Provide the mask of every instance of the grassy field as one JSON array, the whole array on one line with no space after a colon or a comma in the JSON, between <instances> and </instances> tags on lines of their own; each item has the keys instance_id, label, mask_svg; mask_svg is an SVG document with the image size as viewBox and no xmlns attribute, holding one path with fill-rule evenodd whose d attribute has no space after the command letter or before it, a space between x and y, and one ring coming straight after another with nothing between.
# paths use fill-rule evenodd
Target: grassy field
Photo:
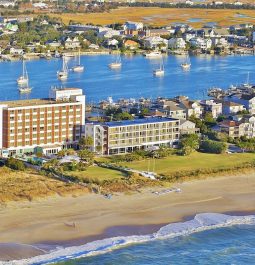
<instances>
[{"instance_id":1,"label":"grassy field","mask_svg":"<svg viewBox=\"0 0 255 265\"><path fill-rule=\"evenodd\" d=\"M108 169L96 166L92 166L94 167L90 167L85 171L77 171L71 172L73 171L68 172L68 175L77 177L81 180L86 178L87 179L95 180L96 179L100 181L119 179L120 179L124 176L122 172L115 170Z\"/></svg>"},{"instance_id":2,"label":"grassy field","mask_svg":"<svg viewBox=\"0 0 255 265\"><path fill-rule=\"evenodd\" d=\"M255 14L254 10L241 10L219 9L213 9L169 8L146 8L140 7L136 8L132 7L127 7L123 8L115 9L107 13L93 13L83 14L79 13L75 14L50 14L50 16L56 17L60 17L66 25L72 20L84 24L89 23L104 25L114 23L122 23L129 20L134 21L141 21L148 25L157 26L164 26L169 25L175 22L189 23L191 25L196 28L200 27L208 22L217 22L219 26L227 26L235 24L244 23L254 23ZM193 18L198 18L203 20L201 21L193 23L188 20ZM248 17L239 17L240 14Z\"/></svg>"},{"instance_id":3,"label":"grassy field","mask_svg":"<svg viewBox=\"0 0 255 265\"><path fill-rule=\"evenodd\" d=\"M11 201L28 200L32 200L36 198L45 197L47 196L58 195L62 196L68 194L77 195L88 191L87 189L78 185L74 184L69 184L40 175L32 171L27 170L26 172L16 171L11 170L3 166L0 170L0 204Z\"/></svg>"},{"instance_id":4,"label":"grassy field","mask_svg":"<svg viewBox=\"0 0 255 265\"><path fill-rule=\"evenodd\" d=\"M231 167L239 165L246 162L250 162L255 160L255 155L246 153L242 154L224 154L220 155L216 154L194 153L189 156L180 156L174 155L167 157L169 158L154 160L156 161L150 160L137 161L129 163L121 163L121 165L140 170L147 171L153 171L159 174L169 174L181 171L190 171L200 169L222 169Z\"/></svg>"}]
</instances>

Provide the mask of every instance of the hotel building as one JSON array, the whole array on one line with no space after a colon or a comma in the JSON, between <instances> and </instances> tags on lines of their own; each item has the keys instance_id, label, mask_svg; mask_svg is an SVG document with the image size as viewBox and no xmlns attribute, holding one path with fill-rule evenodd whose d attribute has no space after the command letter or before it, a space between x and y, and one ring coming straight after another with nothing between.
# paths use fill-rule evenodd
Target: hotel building
<instances>
[{"instance_id":1,"label":"hotel building","mask_svg":"<svg viewBox=\"0 0 255 265\"><path fill-rule=\"evenodd\" d=\"M79 140L85 134L85 95L82 94L82 89L74 88L66 88L62 89L53 89L51 92L51 98L45 99L20 100L0 102L0 150L2 156L19 155L26 153L42 153L46 155L55 154L63 148L75 146Z\"/></svg>"},{"instance_id":2,"label":"hotel building","mask_svg":"<svg viewBox=\"0 0 255 265\"><path fill-rule=\"evenodd\" d=\"M178 119L168 118L160 118L153 118L139 119L133 120L116 122L96 123L86 123L85 131L87 136L91 136L93 139L93 144L92 151L105 155L117 154L131 152L138 149L149 149L153 147L162 145L172 147L178 143L180 122Z\"/></svg>"}]
</instances>

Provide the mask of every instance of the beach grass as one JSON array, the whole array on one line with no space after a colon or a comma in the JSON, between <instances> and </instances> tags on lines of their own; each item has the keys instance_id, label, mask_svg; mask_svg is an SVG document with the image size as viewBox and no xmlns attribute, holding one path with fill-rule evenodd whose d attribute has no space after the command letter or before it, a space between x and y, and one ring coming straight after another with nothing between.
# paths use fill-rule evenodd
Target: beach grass
<instances>
[{"instance_id":1,"label":"beach grass","mask_svg":"<svg viewBox=\"0 0 255 265\"><path fill-rule=\"evenodd\" d=\"M159 174L169 174L186 171L192 171L202 169L228 169L235 166L241 165L245 163L251 162L255 160L255 155L250 153L228 154L210 154L195 152L188 156L184 156L172 155L166 158L162 159L148 159L140 161L126 162L120 163L121 165L129 167L135 169L145 171L153 171Z\"/></svg>"},{"instance_id":2,"label":"beach grass","mask_svg":"<svg viewBox=\"0 0 255 265\"><path fill-rule=\"evenodd\" d=\"M254 10L217 9L210 9L188 8L170 8L148 7L122 7L103 13L74 13L52 14L48 14L52 17L57 17L62 19L65 24L69 24L70 20L84 24L91 23L97 25L105 25L115 23L123 23L126 21L140 21L147 25L156 26L165 26L177 22L190 24L195 28L199 28L207 22L216 22L220 26L227 26L242 23L254 23ZM187 20L194 18L198 18L202 20L192 23ZM245 16L239 16L240 14Z\"/></svg>"},{"instance_id":3,"label":"beach grass","mask_svg":"<svg viewBox=\"0 0 255 265\"><path fill-rule=\"evenodd\" d=\"M77 195L88 192L88 189L76 184L67 183L57 180L41 175L36 172L26 168L26 171L15 171L5 167L1 167L0 170L0 203L5 203L11 201L29 200L30 201L39 198L49 196L55 196L53 195L63 196L68 194L73 195Z\"/></svg>"}]
</instances>

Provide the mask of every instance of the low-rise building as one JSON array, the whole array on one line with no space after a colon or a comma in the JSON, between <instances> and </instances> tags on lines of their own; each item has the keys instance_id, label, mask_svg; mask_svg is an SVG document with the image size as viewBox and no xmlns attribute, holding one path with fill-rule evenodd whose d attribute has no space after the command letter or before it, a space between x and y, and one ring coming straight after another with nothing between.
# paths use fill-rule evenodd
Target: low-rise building
<instances>
[{"instance_id":1,"label":"low-rise building","mask_svg":"<svg viewBox=\"0 0 255 265\"><path fill-rule=\"evenodd\" d=\"M67 37L65 41L64 42L65 48L68 49L75 49L80 48L80 42L78 38L79 37L70 38L72 37Z\"/></svg>"},{"instance_id":2,"label":"low-rise building","mask_svg":"<svg viewBox=\"0 0 255 265\"><path fill-rule=\"evenodd\" d=\"M181 135L190 134L198 134L200 131L198 127L197 129L195 123L192 122L188 120L180 120L180 133Z\"/></svg>"},{"instance_id":3,"label":"low-rise building","mask_svg":"<svg viewBox=\"0 0 255 265\"><path fill-rule=\"evenodd\" d=\"M250 114L255 114L255 95L254 93L252 94L235 94L225 97L225 101L229 101L241 104L242 105L248 110Z\"/></svg>"},{"instance_id":4,"label":"low-rise building","mask_svg":"<svg viewBox=\"0 0 255 265\"><path fill-rule=\"evenodd\" d=\"M46 155L56 154L60 149L67 147L72 147L76 145L81 137L84 136L85 128L85 95L82 94L82 89L73 88L67 89L54 89L51 93L51 98L47 99L33 99L27 100L5 101L0 103L0 146L1 154L6 156L19 155L27 153L33 153L39 150Z\"/></svg>"},{"instance_id":5,"label":"low-rise building","mask_svg":"<svg viewBox=\"0 0 255 265\"><path fill-rule=\"evenodd\" d=\"M201 99L200 104L203 108L204 115L206 112L210 112L211 113L213 118L217 118L218 116L222 114L222 104L221 102L217 102L214 100L202 100Z\"/></svg>"},{"instance_id":6,"label":"low-rise building","mask_svg":"<svg viewBox=\"0 0 255 265\"><path fill-rule=\"evenodd\" d=\"M134 120L100 123L86 123L86 136L91 136L93 139L92 151L94 151L104 155L110 155L131 152L140 149L147 149L153 146L158 146L165 145L163 146L173 147L177 145L179 138L179 125L180 123L178 119L153 117L153 118L138 119Z\"/></svg>"},{"instance_id":7,"label":"low-rise building","mask_svg":"<svg viewBox=\"0 0 255 265\"><path fill-rule=\"evenodd\" d=\"M229 101L226 101L222 102L222 113L225 115L237 114L237 113L242 111L246 109L245 108L244 105L234 102Z\"/></svg>"}]
</instances>

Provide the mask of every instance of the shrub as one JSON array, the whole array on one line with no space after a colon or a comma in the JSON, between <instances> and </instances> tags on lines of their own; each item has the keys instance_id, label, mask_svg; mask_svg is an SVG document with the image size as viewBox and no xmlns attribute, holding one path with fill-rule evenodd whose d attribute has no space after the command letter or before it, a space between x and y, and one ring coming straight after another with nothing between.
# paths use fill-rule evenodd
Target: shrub
<instances>
[{"instance_id":1,"label":"shrub","mask_svg":"<svg viewBox=\"0 0 255 265\"><path fill-rule=\"evenodd\" d=\"M19 160L15 159L11 157L12 158L7 159L6 164L6 166L12 169L17 170L23 171L25 170L25 166L23 162Z\"/></svg>"},{"instance_id":2,"label":"shrub","mask_svg":"<svg viewBox=\"0 0 255 265\"><path fill-rule=\"evenodd\" d=\"M226 152L227 147L226 143L220 142L209 140L204 140L206 141L202 141L200 145L200 149L205 152L210 153L220 154Z\"/></svg>"}]
</instances>

